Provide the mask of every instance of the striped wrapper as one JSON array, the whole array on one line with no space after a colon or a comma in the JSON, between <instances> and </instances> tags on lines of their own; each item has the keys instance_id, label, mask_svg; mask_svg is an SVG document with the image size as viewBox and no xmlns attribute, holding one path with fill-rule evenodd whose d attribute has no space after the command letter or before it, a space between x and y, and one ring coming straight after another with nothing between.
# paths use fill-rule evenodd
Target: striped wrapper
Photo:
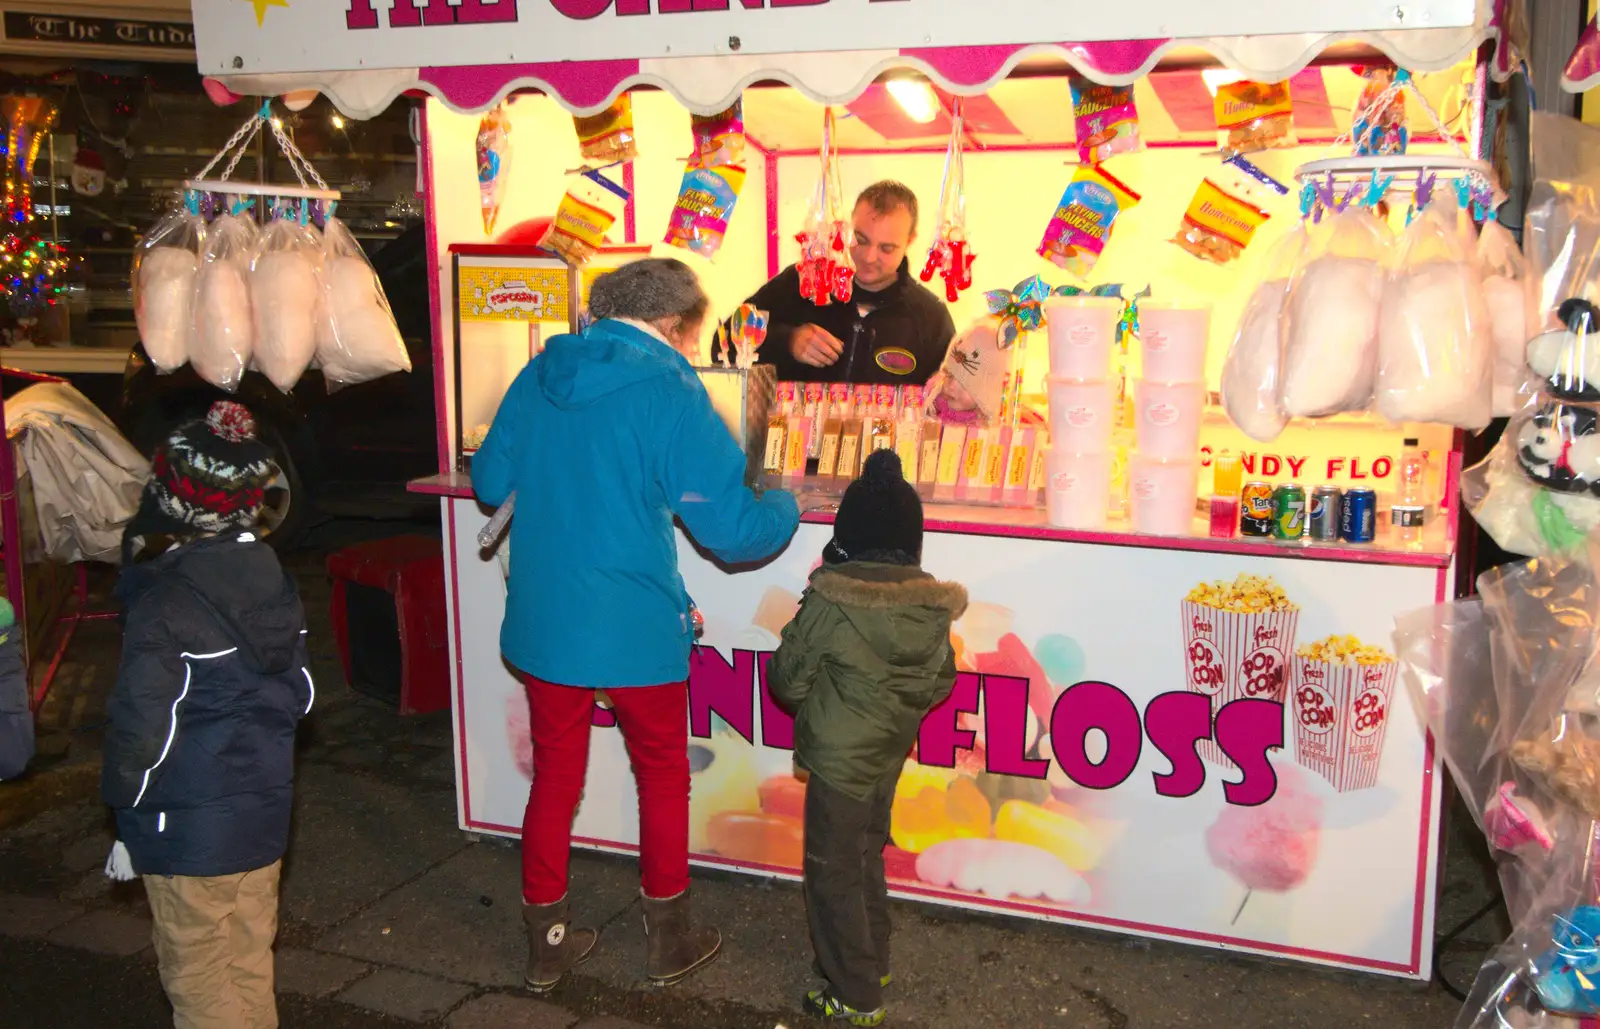
<instances>
[{"instance_id":1,"label":"striped wrapper","mask_svg":"<svg viewBox=\"0 0 1600 1029\"><path fill-rule=\"evenodd\" d=\"M1235 613L1186 600L1181 603L1184 625L1186 689L1210 696L1213 716L1228 703L1240 699L1285 700L1288 675L1288 656L1294 652L1299 607L1256 613ZM1206 760L1223 767L1234 767L1214 739L1200 740L1196 751Z\"/></svg>"},{"instance_id":2,"label":"striped wrapper","mask_svg":"<svg viewBox=\"0 0 1600 1029\"><path fill-rule=\"evenodd\" d=\"M1372 788L1377 782L1397 671L1395 662L1364 665L1325 662L1296 657L1292 663L1291 696L1287 707L1294 730L1296 762L1323 777L1338 791L1343 792Z\"/></svg>"}]
</instances>

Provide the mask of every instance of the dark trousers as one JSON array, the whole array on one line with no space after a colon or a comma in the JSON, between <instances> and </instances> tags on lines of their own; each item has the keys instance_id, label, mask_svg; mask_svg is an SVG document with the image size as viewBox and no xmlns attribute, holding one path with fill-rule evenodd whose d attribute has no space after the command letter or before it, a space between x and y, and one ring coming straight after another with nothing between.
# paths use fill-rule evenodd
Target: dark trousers
<instances>
[{"instance_id":1,"label":"dark trousers","mask_svg":"<svg viewBox=\"0 0 1600 1029\"><path fill-rule=\"evenodd\" d=\"M889 839L892 803L899 771L875 788L869 799L859 800L831 788L814 775L810 777L806 792L804 886L809 927L819 972L828 980L837 999L856 1010L873 1011L882 1005L881 977L889 973L890 923L887 904L887 889L882 852Z\"/></svg>"}]
</instances>

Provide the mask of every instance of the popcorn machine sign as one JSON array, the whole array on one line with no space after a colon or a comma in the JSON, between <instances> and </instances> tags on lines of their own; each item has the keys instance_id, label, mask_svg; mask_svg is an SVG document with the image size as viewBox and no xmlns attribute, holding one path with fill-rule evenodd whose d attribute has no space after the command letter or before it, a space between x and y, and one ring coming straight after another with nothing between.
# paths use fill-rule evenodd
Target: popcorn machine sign
<instances>
[{"instance_id":1,"label":"popcorn machine sign","mask_svg":"<svg viewBox=\"0 0 1600 1029\"><path fill-rule=\"evenodd\" d=\"M519 267L464 267L459 268L458 291L461 321L533 321L566 322L568 315L568 275L563 269Z\"/></svg>"}]
</instances>

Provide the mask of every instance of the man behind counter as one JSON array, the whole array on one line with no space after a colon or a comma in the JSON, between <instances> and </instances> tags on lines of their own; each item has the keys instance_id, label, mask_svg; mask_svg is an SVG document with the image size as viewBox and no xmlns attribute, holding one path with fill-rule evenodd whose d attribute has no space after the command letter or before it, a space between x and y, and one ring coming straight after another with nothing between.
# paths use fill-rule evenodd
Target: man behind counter
<instances>
[{"instance_id":1,"label":"man behind counter","mask_svg":"<svg viewBox=\"0 0 1600 1029\"><path fill-rule=\"evenodd\" d=\"M901 183L885 180L869 186L858 196L852 217L853 229L850 251L855 267L854 292L850 302L818 306L800 295L798 271L793 264L758 290L747 302L770 313L768 336L758 352L758 362L776 366L779 381L840 382L863 384L923 385L939 367L954 333L954 323L944 303L912 277L906 255L916 236L918 209L915 193Z\"/></svg>"}]
</instances>

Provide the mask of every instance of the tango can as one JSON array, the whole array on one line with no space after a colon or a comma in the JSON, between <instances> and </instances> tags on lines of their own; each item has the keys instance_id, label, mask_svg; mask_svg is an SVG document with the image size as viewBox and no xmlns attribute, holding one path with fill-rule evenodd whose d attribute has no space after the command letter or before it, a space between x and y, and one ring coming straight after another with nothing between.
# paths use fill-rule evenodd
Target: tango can
<instances>
[{"instance_id":1,"label":"tango can","mask_svg":"<svg viewBox=\"0 0 1600 1029\"><path fill-rule=\"evenodd\" d=\"M1308 534L1312 539L1322 541L1337 541L1340 536L1340 518L1342 506L1342 491L1336 487L1325 485L1315 489L1311 497L1308 527Z\"/></svg>"},{"instance_id":2,"label":"tango can","mask_svg":"<svg viewBox=\"0 0 1600 1029\"><path fill-rule=\"evenodd\" d=\"M1306 526L1306 511L1307 505L1305 491L1299 484L1286 483L1278 486L1273 494L1273 534L1275 538L1283 540L1299 539L1304 535Z\"/></svg>"},{"instance_id":3,"label":"tango can","mask_svg":"<svg viewBox=\"0 0 1600 1029\"><path fill-rule=\"evenodd\" d=\"M1340 519L1340 537L1348 543L1370 543L1374 541L1376 528L1376 494L1372 489L1349 489L1344 495Z\"/></svg>"},{"instance_id":4,"label":"tango can","mask_svg":"<svg viewBox=\"0 0 1600 1029\"><path fill-rule=\"evenodd\" d=\"M1254 481L1243 484L1240 497L1240 535L1251 537L1270 537L1273 533L1273 488L1266 482Z\"/></svg>"}]
</instances>

